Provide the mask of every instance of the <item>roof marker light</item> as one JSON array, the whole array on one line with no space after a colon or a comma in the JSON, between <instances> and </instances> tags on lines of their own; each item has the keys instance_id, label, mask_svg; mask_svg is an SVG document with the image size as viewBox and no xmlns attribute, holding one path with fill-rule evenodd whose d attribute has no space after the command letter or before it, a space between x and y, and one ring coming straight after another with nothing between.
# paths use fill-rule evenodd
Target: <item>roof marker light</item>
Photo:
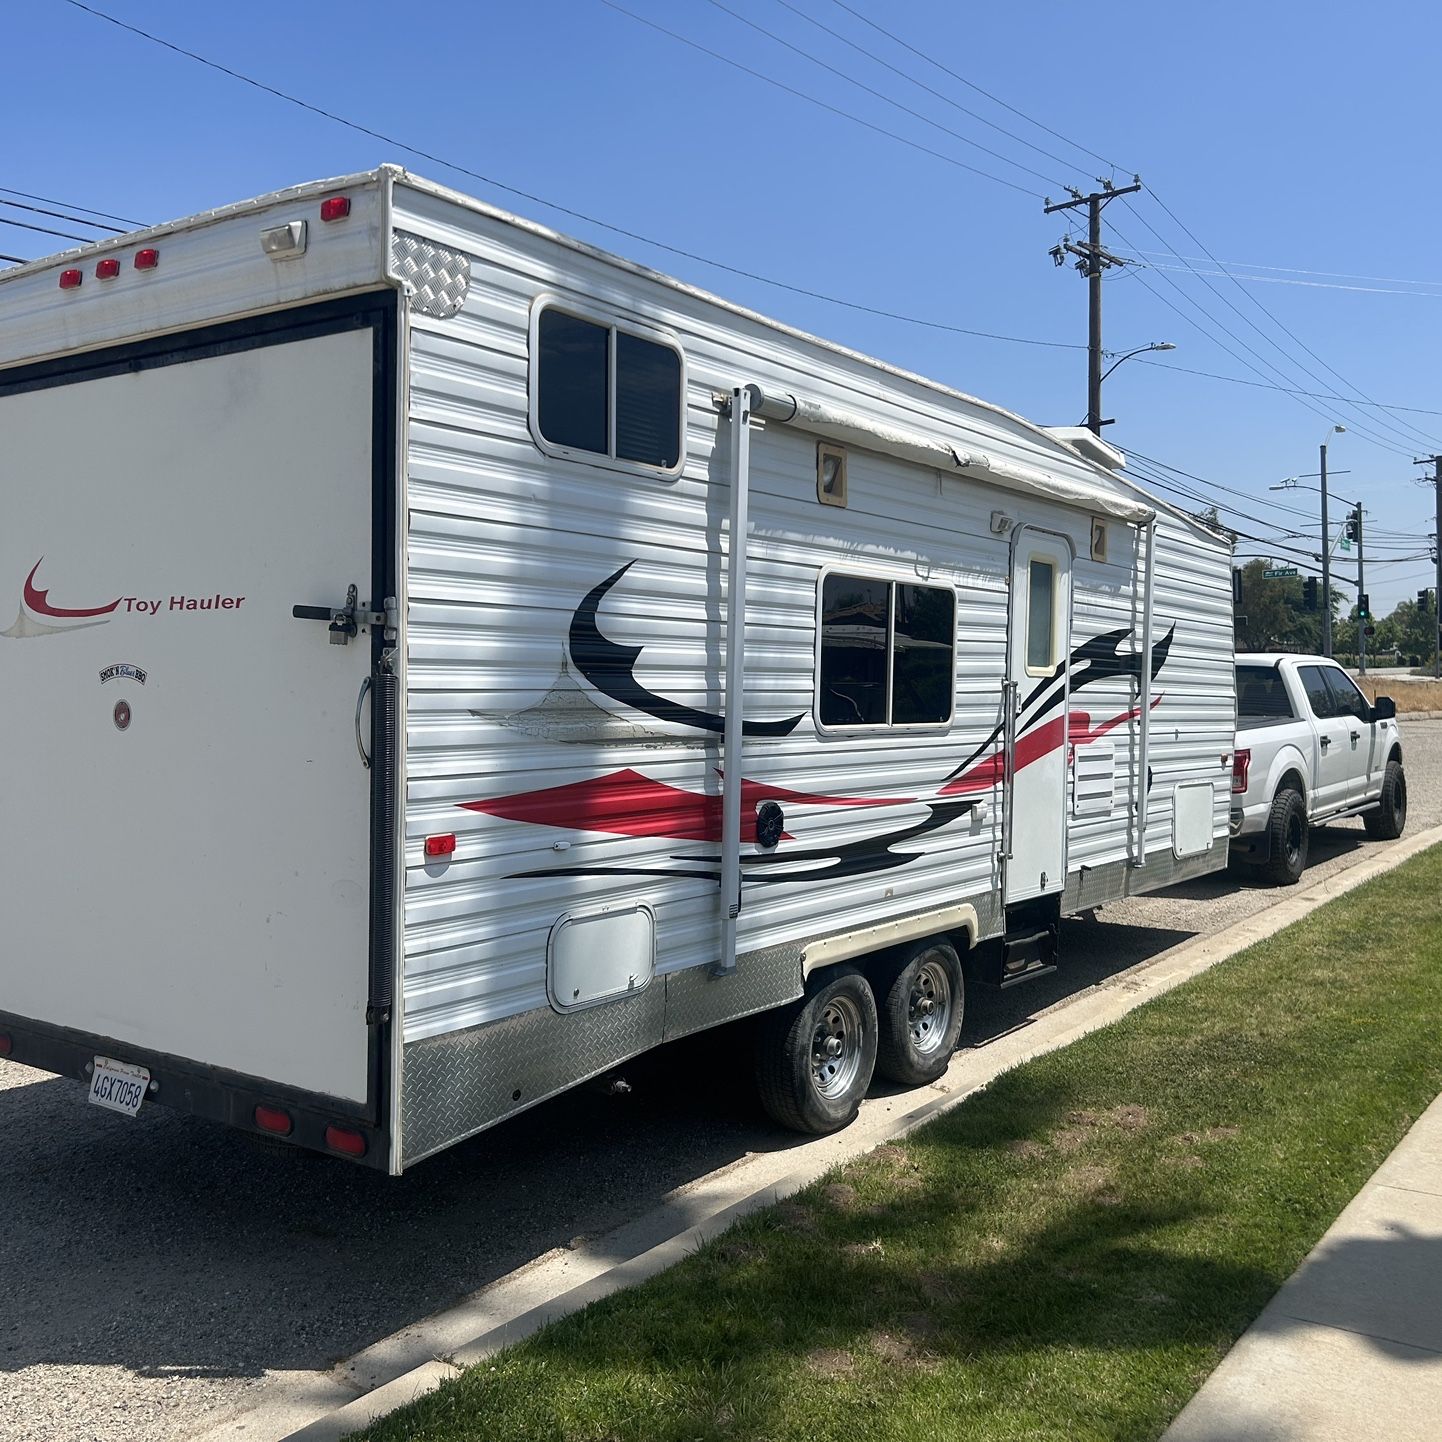
<instances>
[{"instance_id":1,"label":"roof marker light","mask_svg":"<svg viewBox=\"0 0 1442 1442\"><path fill-rule=\"evenodd\" d=\"M351 209L351 202L348 196L336 196L325 199L320 205L320 217L323 222L331 222L348 217Z\"/></svg>"},{"instance_id":2,"label":"roof marker light","mask_svg":"<svg viewBox=\"0 0 1442 1442\"><path fill-rule=\"evenodd\" d=\"M120 271L120 261L116 258L110 257L101 260L96 264L95 274L98 279L111 279L117 277Z\"/></svg>"},{"instance_id":3,"label":"roof marker light","mask_svg":"<svg viewBox=\"0 0 1442 1442\"><path fill-rule=\"evenodd\" d=\"M143 248L136 252L133 260L134 268L138 270L154 269L158 264L158 250L154 248Z\"/></svg>"},{"instance_id":4,"label":"roof marker light","mask_svg":"<svg viewBox=\"0 0 1442 1442\"><path fill-rule=\"evenodd\" d=\"M83 282L83 272L76 268L69 268L62 271L59 276L59 288L64 289L78 288Z\"/></svg>"},{"instance_id":5,"label":"roof marker light","mask_svg":"<svg viewBox=\"0 0 1442 1442\"><path fill-rule=\"evenodd\" d=\"M454 833L431 835L425 839L424 850L427 858L435 858L453 855L456 848L456 837Z\"/></svg>"}]
</instances>

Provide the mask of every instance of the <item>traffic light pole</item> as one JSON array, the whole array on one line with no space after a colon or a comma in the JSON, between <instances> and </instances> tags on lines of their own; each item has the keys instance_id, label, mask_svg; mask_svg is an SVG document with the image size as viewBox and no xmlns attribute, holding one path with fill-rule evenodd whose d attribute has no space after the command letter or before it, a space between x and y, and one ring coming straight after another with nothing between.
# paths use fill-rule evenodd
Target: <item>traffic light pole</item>
<instances>
[{"instance_id":1,"label":"traffic light pole","mask_svg":"<svg viewBox=\"0 0 1442 1442\"><path fill-rule=\"evenodd\" d=\"M1322 562L1322 654L1330 659L1332 654L1330 554L1331 548L1328 513L1327 446L1324 441L1320 447L1320 484L1321 506Z\"/></svg>"},{"instance_id":2,"label":"traffic light pole","mask_svg":"<svg viewBox=\"0 0 1442 1442\"><path fill-rule=\"evenodd\" d=\"M1434 476L1429 478L1434 487L1435 516L1433 542L1433 557L1436 570L1435 608L1433 612L1434 669L1434 679L1442 679L1442 456L1435 455L1417 460L1415 464L1431 464L1434 468Z\"/></svg>"},{"instance_id":3,"label":"traffic light pole","mask_svg":"<svg viewBox=\"0 0 1442 1442\"><path fill-rule=\"evenodd\" d=\"M1357 553L1358 623L1358 667L1360 675L1366 676L1366 628L1371 623L1365 588L1363 525L1363 509L1359 500L1355 508Z\"/></svg>"}]
</instances>

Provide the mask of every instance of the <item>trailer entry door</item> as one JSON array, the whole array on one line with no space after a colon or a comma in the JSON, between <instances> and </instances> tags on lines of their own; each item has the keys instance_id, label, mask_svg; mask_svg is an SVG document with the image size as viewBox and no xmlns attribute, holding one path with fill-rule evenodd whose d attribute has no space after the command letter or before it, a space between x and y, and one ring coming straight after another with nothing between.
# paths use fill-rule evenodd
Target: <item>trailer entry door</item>
<instances>
[{"instance_id":1,"label":"trailer entry door","mask_svg":"<svg viewBox=\"0 0 1442 1442\"><path fill-rule=\"evenodd\" d=\"M1071 551L1064 538L1024 528L1017 535L1013 550L1009 648L1009 691L1016 709L1008 740L1010 751L1006 799L1010 855L1006 868L1005 901L1007 905L1060 892L1064 884L1066 825L1065 812L1071 600Z\"/></svg>"},{"instance_id":2,"label":"trailer entry door","mask_svg":"<svg viewBox=\"0 0 1442 1442\"><path fill-rule=\"evenodd\" d=\"M341 606L352 583L362 604L382 605L375 592L373 434L381 312L328 307L326 320L270 319L269 327L219 330L71 371L0 377L0 676L0 880L4 934L0 1011L116 1041L115 1057L129 1045L360 1104L370 1097L367 1000L371 891L371 778L357 749L356 703L373 664L371 633L331 645L326 624L293 618L294 606Z\"/></svg>"}]
</instances>

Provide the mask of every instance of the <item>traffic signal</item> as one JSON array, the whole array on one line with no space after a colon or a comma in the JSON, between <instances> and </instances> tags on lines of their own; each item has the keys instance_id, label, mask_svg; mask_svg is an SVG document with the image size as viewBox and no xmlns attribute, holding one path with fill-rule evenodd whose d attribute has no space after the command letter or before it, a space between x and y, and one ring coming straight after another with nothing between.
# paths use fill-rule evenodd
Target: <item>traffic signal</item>
<instances>
[{"instance_id":1,"label":"traffic signal","mask_svg":"<svg viewBox=\"0 0 1442 1442\"><path fill-rule=\"evenodd\" d=\"M1304 580L1303 597L1304 610L1317 611L1319 602L1318 597L1319 585L1318 580L1315 576L1309 576Z\"/></svg>"},{"instance_id":2,"label":"traffic signal","mask_svg":"<svg viewBox=\"0 0 1442 1442\"><path fill-rule=\"evenodd\" d=\"M1364 621L1370 620L1371 616L1369 602L1369 596L1365 593L1360 593L1358 600L1358 616L1359 620Z\"/></svg>"},{"instance_id":3,"label":"traffic signal","mask_svg":"<svg viewBox=\"0 0 1442 1442\"><path fill-rule=\"evenodd\" d=\"M1376 628L1369 624L1363 627L1363 634L1366 638L1370 639L1374 637L1376 633Z\"/></svg>"},{"instance_id":4,"label":"traffic signal","mask_svg":"<svg viewBox=\"0 0 1442 1442\"><path fill-rule=\"evenodd\" d=\"M1242 569L1234 566L1232 573L1232 579L1234 606L1242 604L1243 596Z\"/></svg>"},{"instance_id":5,"label":"traffic signal","mask_svg":"<svg viewBox=\"0 0 1442 1442\"><path fill-rule=\"evenodd\" d=\"M1425 613L1430 610L1430 600L1431 594L1429 589L1423 588L1417 592L1417 606L1419 611Z\"/></svg>"},{"instance_id":6,"label":"traffic signal","mask_svg":"<svg viewBox=\"0 0 1442 1442\"><path fill-rule=\"evenodd\" d=\"M1358 540L1360 529L1360 514L1355 510L1348 513L1346 521L1345 536L1348 541L1354 542Z\"/></svg>"}]
</instances>

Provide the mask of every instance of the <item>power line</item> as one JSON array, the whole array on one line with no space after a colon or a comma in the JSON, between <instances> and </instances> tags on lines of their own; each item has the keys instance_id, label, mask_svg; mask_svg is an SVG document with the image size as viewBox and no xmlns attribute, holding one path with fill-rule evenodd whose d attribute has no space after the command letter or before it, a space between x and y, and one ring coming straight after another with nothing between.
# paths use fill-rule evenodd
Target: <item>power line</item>
<instances>
[{"instance_id":1,"label":"power line","mask_svg":"<svg viewBox=\"0 0 1442 1442\"><path fill-rule=\"evenodd\" d=\"M47 209L12 200L0 199L0 206L24 211L28 213L44 215L115 234L124 233L119 228L86 219L85 217L56 210Z\"/></svg>"},{"instance_id":2,"label":"power line","mask_svg":"<svg viewBox=\"0 0 1442 1442\"><path fill-rule=\"evenodd\" d=\"M1084 348L1080 344L1006 335L963 327L860 303L780 280L670 244L511 185L314 104L165 39L78 0L64 0L68 5L137 37L312 114L494 188L605 231L724 272L794 294L855 311L949 333L1046 348L1075 350Z\"/></svg>"},{"instance_id":3,"label":"power line","mask_svg":"<svg viewBox=\"0 0 1442 1442\"><path fill-rule=\"evenodd\" d=\"M79 211L109 220L114 220L136 228L145 228L149 223L56 199L52 197L30 193L8 187L0 186L0 193L21 197L27 199L65 207L66 209Z\"/></svg>"},{"instance_id":4,"label":"power line","mask_svg":"<svg viewBox=\"0 0 1442 1442\"><path fill-rule=\"evenodd\" d=\"M0 254L0 260L17 264L24 264L28 262L24 258L13 256L6 254Z\"/></svg>"},{"instance_id":5,"label":"power line","mask_svg":"<svg viewBox=\"0 0 1442 1442\"><path fill-rule=\"evenodd\" d=\"M997 105L1108 167L1114 172L1125 168L1082 145L1068 136L1039 121L988 91L958 72L953 70L871 19L843 0L831 0L840 8L911 53Z\"/></svg>"},{"instance_id":6,"label":"power line","mask_svg":"<svg viewBox=\"0 0 1442 1442\"><path fill-rule=\"evenodd\" d=\"M774 32L734 10L722 0L707 0L713 7L830 73L857 87L866 93L942 132L1044 182L1060 185L1064 182L1040 172L978 142L887 95L844 71L822 60L812 52L785 39ZM633 19L643 18L632 14Z\"/></svg>"},{"instance_id":7,"label":"power line","mask_svg":"<svg viewBox=\"0 0 1442 1442\"><path fill-rule=\"evenodd\" d=\"M1402 411L1442 417L1442 411L1343 397L1328 393L1304 391L1264 381L1251 380L1138 357L1138 363L1166 370L1170 370L1230 383L1261 388L1336 402L1347 402L1356 406L1374 407L1391 411Z\"/></svg>"},{"instance_id":8,"label":"power line","mask_svg":"<svg viewBox=\"0 0 1442 1442\"><path fill-rule=\"evenodd\" d=\"M639 15L612 0L599 0L602 4L634 21L816 107L948 164L1034 198L1044 198L1040 193L946 154L808 94L646 17ZM66 0L72 4L79 4L79 0Z\"/></svg>"},{"instance_id":9,"label":"power line","mask_svg":"<svg viewBox=\"0 0 1442 1442\"><path fill-rule=\"evenodd\" d=\"M1357 280L1400 285L1442 287L1442 280L1415 280L1404 278L1315 270L1296 267L1277 266L1262 263L1229 261L1215 263L1236 270L1267 270L1299 275L1313 276L1347 280ZM1201 257L1187 256L1170 249L1156 251L1144 249L1137 253L1144 256L1158 256L1185 261L1200 261Z\"/></svg>"},{"instance_id":10,"label":"power line","mask_svg":"<svg viewBox=\"0 0 1442 1442\"><path fill-rule=\"evenodd\" d=\"M1141 252L1135 257L1126 257L1134 263L1144 265L1152 269L1231 279L1238 282L1285 285L1368 294L1379 294L1442 299L1442 290L1410 289L1371 285L1345 284L1278 275L1265 276L1240 271L1199 269L1193 264L1170 265L1156 259L1143 259L1144 256L1157 254L1152 252Z\"/></svg>"},{"instance_id":11,"label":"power line","mask_svg":"<svg viewBox=\"0 0 1442 1442\"><path fill-rule=\"evenodd\" d=\"M93 243L97 237L91 236L79 235L23 221L0 217L0 226L17 228L29 231L52 235L85 243Z\"/></svg>"},{"instance_id":12,"label":"power line","mask_svg":"<svg viewBox=\"0 0 1442 1442\"><path fill-rule=\"evenodd\" d=\"M1069 169L1075 164L1009 130L968 107L961 105L958 101L887 61L804 11L789 0L775 0L779 5L853 50L962 113L1019 144L1052 161Z\"/></svg>"}]
</instances>

